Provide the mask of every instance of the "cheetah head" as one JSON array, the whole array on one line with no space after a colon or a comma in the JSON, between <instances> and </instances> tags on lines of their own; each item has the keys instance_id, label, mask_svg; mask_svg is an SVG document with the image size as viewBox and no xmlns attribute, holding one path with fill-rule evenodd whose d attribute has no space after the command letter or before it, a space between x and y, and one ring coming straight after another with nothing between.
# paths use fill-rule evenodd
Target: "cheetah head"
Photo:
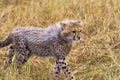
<instances>
[{"instance_id":1,"label":"cheetah head","mask_svg":"<svg viewBox=\"0 0 120 80\"><path fill-rule=\"evenodd\" d=\"M60 34L63 39L67 41L79 41L81 39L81 35L80 37L82 30L83 25L82 21L78 20L66 20L61 22L62 28L62 30Z\"/></svg>"}]
</instances>

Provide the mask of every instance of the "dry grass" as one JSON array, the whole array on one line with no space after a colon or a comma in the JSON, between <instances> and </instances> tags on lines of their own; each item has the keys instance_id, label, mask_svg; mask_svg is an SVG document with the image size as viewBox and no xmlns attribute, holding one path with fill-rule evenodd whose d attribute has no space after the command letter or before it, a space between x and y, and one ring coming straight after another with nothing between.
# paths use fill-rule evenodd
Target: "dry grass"
<instances>
[{"instance_id":1,"label":"dry grass","mask_svg":"<svg viewBox=\"0 0 120 80\"><path fill-rule=\"evenodd\" d=\"M85 30L86 32L84 33L85 37L83 41L74 45L73 49L67 58L67 60L76 78L76 80L120 80L120 50L120 0L18 0L18 2L14 2L17 0L0 0L0 40L4 38L15 26L30 26L28 25L34 26L43 27L56 22L67 18L70 19L80 19L84 21L85 25ZM23 74L18 75L13 63L7 70L0 69L0 80L64 80L64 76L63 78L62 75L57 79L53 77L53 66L54 62L52 58L43 58L34 56L30 58L30 59L23 68ZM0 67L2 67L8 47L6 48L0 49Z\"/></svg>"}]
</instances>

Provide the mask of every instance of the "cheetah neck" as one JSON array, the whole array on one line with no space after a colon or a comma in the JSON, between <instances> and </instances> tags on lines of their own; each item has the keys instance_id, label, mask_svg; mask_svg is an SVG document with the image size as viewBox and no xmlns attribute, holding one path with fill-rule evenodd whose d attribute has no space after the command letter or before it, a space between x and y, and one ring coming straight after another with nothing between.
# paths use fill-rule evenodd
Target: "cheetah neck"
<instances>
[{"instance_id":1,"label":"cheetah neck","mask_svg":"<svg viewBox=\"0 0 120 80\"><path fill-rule=\"evenodd\" d=\"M48 26L48 27L44 29L43 34L46 39L47 40L55 37L56 39L60 33L62 29L62 27L60 23L56 23L56 24Z\"/></svg>"}]
</instances>

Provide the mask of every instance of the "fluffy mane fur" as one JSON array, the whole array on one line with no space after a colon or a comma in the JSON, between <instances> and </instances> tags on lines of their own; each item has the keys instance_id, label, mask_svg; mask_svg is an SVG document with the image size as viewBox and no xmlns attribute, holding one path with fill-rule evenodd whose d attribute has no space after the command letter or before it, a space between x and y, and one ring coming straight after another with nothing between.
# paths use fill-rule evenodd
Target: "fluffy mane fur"
<instances>
[{"instance_id":1,"label":"fluffy mane fur","mask_svg":"<svg viewBox=\"0 0 120 80\"><path fill-rule=\"evenodd\" d=\"M72 23L73 21L73 23L77 21L78 20L70 20L66 19L66 20L58 22L55 24L51 25L46 28L43 28L42 30L43 34L42 32L43 37L42 35L43 39L41 40L45 41L53 38L53 37L57 38L62 29L63 26L61 25L62 23L67 24ZM82 21L81 22L80 20L81 24L83 24Z\"/></svg>"}]
</instances>

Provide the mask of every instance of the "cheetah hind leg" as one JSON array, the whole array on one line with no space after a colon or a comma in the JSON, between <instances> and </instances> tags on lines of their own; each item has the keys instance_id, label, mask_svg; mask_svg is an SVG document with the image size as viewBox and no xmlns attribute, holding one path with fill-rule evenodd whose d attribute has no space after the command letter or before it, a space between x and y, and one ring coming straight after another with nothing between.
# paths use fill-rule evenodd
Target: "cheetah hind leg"
<instances>
[{"instance_id":1,"label":"cheetah hind leg","mask_svg":"<svg viewBox=\"0 0 120 80\"><path fill-rule=\"evenodd\" d=\"M22 71L21 70L22 66L26 63L31 55L29 50L25 49L24 50L23 52L22 49L20 53L18 50L17 54L16 61L18 72L21 73Z\"/></svg>"},{"instance_id":2,"label":"cheetah hind leg","mask_svg":"<svg viewBox=\"0 0 120 80\"><path fill-rule=\"evenodd\" d=\"M17 38L15 38L16 52L17 50L16 59L16 66L19 73L23 72L21 70L22 67L27 61L31 55L31 52L29 50L28 51L25 41L26 43L25 38L23 34L19 34L15 36Z\"/></svg>"},{"instance_id":3,"label":"cheetah hind leg","mask_svg":"<svg viewBox=\"0 0 120 80\"><path fill-rule=\"evenodd\" d=\"M7 68L12 62L13 57L15 49L15 46L13 45L11 45L8 51L7 57L5 61L4 66L3 68L6 69L7 69Z\"/></svg>"}]
</instances>

